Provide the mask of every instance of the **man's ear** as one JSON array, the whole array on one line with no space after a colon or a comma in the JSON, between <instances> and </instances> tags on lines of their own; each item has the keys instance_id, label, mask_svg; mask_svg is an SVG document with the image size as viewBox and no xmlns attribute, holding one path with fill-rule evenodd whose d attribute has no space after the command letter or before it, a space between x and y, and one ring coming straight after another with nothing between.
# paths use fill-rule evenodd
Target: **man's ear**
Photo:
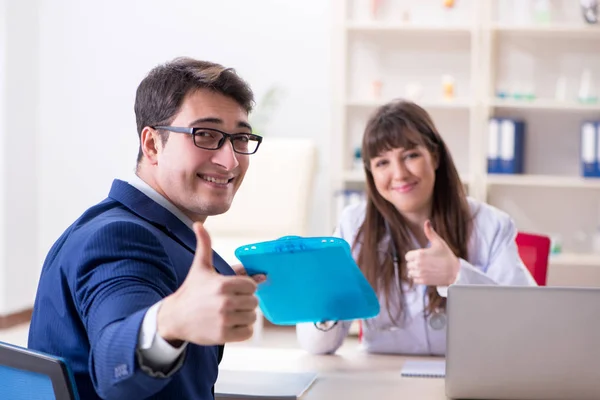
<instances>
[{"instance_id":1,"label":"man's ear","mask_svg":"<svg viewBox=\"0 0 600 400\"><path fill-rule=\"evenodd\" d=\"M140 138L140 145L145 158L146 158L152 166L158 163L158 159L157 156L160 149L161 151L161 143L160 139L159 134L156 130L150 127L144 127L141 133Z\"/></svg>"}]
</instances>

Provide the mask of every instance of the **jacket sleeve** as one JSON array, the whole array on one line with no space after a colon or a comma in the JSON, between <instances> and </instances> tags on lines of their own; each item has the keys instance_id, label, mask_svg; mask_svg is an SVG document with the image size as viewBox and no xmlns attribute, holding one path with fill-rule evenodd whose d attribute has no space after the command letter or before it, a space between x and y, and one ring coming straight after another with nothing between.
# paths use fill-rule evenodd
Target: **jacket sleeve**
<instances>
[{"instance_id":1,"label":"jacket sleeve","mask_svg":"<svg viewBox=\"0 0 600 400\"><path fill-rule=\"evenodd\" d=\"M537 284L529 271L520 258L516 242L517 229L512 219L506 215L502 214L498 220L491 242L489 244L487 265L474 265L463 259L460 259L460 269L455 284L476 284L499 285L521 285L536 286ZM438 293L447 298L447 287L438 287Z\"/></svg>"},{"instance_id":2,"label":"jacket sleeve","mask_svg":"<svg viewBox=\"0 0 600 400\"><path fill-rule=\"evenodd\" d=\"M105 399L146 398L160 391L170 382L173 371L164 378L159 379L152 377L141 369L138 362L138 336L144 316L151 306L176 290L177 280L169 258L156 237L147 229L137 223L118 221L103 226L90 234L80 247L78 260L70 260L77 272L73 290L76 305L90 342L89 367L92 381L99 396Z\"/></svg>"}]
</instances>

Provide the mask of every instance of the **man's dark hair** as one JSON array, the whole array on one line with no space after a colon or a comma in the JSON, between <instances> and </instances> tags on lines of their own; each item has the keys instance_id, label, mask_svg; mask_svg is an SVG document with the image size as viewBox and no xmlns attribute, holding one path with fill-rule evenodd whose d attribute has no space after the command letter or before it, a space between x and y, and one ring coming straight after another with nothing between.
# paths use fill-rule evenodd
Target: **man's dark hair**
<instances>
[{"instance_id":1,"label":"man's dark hair","mask_svg":"<svg viewBox=\"0 0 600 400\"><path fill-rule=\"evenodd\" d=\"M136 117L138 136L141 140L141 132L146 126L169 125L179 111L185 97L191 92L201 89L208 89L232 98L250 114L254 103L254 96L250 86L231 69L215 63L183 57L158 66L151 70L137 88L134 108ZM161 140L164 146L168 139L168 132L161 131ZM143 154L140 143L137 162L141 161Z\"/></svg>"}]
</instances>

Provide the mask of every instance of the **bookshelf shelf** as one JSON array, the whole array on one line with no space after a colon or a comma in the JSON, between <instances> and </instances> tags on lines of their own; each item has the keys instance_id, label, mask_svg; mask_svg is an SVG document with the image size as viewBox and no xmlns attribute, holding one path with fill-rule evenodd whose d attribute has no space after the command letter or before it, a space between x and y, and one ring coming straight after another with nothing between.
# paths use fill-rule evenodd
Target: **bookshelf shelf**
<instances>
[{"instance_id":1,"label":"bookshelf shelf","mask_svg":"<svg viewBox=\"0 0 600 400\"><path fill-rule=\"evenodd\" d=\"M519 175L487 174L487 183L491 185L520 186L533 187L531 186L540 187L574 188L600 189L600 178L586 178L574 176L531 175Z\"/></svg>"},{"instance_id":2,"label":"bookshelf shelf","mask_svg":"<svg viewBox=\"0 0 600 400\"><path fill-rule=\"evenodd\" d=\"M434 34L458 34L469 35L471 32L471 27L467 26L444 26L420 24L406 23L371 22L349 21L344 25L348 32L363 33L375 32L376 33L409 33Z\"/></svg>"},{"instance_id":3,"label":"bookshelf shelf","mask_svg":"<svg viewBox=\"0 0 600 400\"><path fill-rule=\"evenodd\" d=\"M504 99L492 99L487 102L493 107L497 108L524 109L532 109L556 111L579 111L584 112L595 111L600 112L600 102L596 103L588 104L571 101L560 101L549 99L522 100Z\"/></svg>"},{"instance_id":4,"label":"bookshelf shelf","mask_svg":"<svg viewBox=\"0 0 600 400\"><path fill-rule=\"evenodd\" d=\"M600 37L600 27L581 24L547 24L549 25L540 24L531 25L503 24L497 23L492 26L492 31L499 33L512 34L526 36L536 36L544 38L567 37L583 38L592 37L590 38Z\"/></svg>"},{"instance_id":5,"label":"bookshelf shelf","mask_svg":"<svg viewBox=\"0 0 600 400\"><path fill-rule=\"evenodd\" d=\"M473 103L467 99L457 99L447 100L441 99L432 101L424 100L425 101L416 100L414 101L426 109L462 109L469 110L473 105ZM381 100L353 100L355 99L346 101L347 107L375 108L393 99Z\"/></svg>"},{"instance_id":6,"label":"bookshelf shelf","mask_svg":"<svg viewBox=\"0 0 600 400\"><path fill-rule=\"evenodd\" d=\"M587 266L596 267L600 268L600 255L591 253L561 253L557 254L551 254L549 260L549 265L570 266Z\"/></svg>"},{"instance_id":7,"label":"bookshelf shelf","mask_svg":"<svg viewBox=\"0 0 600 400\"><path fill-rule=\"evenodd\" d=\"M343 180L346 182L363 183L365 182L365 178L364 171L359 169L354 169L350 170L346 170L343 175Z\"/></svg>"}]
</instances>

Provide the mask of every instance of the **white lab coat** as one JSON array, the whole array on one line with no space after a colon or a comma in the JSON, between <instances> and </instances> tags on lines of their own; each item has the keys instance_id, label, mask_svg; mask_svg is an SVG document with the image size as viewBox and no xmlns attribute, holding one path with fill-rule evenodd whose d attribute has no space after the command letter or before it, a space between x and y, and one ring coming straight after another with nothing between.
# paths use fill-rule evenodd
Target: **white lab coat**
<instances>
[{"instance_id":1,"label":"white lab coat","mask_svg":"<svg viewBox=\"0 0 600 400\"><path fill-rule=\"evenodd\" d=\"M528 285L535 286L535 281L519 257L515 239L517 232L515 225L509 215L487 204L468 197L468 202L474 219L472 233L468 246L468 261L460 258L460 269L456 284ZM362 346L367 352L445 356L446 350L446 324L441 328L434 329L423 315L428 301L425 295L426 285L415 285L412 290L405 284L403 288L405 293L405 316L401 326L392 330L374 328L392 326L387 310L384 295L379 295L381 310L378 316L362 324L363 329ZM327 332L320 331L311 323L297 324L297 337L301 347L311 353L318 354L333 353L340 347L349 330L351 323L343 320ZM366 202L346 207L342 214L340 223L333 235L345 239L352 247L359 228L365 218ZM400 304L400 298L396 290L391 293L391 305ZM389 238L385 238L379 250L387 251ZM445 297L447 288L438 287L438 292ZM354 253L355 260L358 254L358 247ZM396 315L392 308L392 315Z\"/></svg>"}]
</instances>

